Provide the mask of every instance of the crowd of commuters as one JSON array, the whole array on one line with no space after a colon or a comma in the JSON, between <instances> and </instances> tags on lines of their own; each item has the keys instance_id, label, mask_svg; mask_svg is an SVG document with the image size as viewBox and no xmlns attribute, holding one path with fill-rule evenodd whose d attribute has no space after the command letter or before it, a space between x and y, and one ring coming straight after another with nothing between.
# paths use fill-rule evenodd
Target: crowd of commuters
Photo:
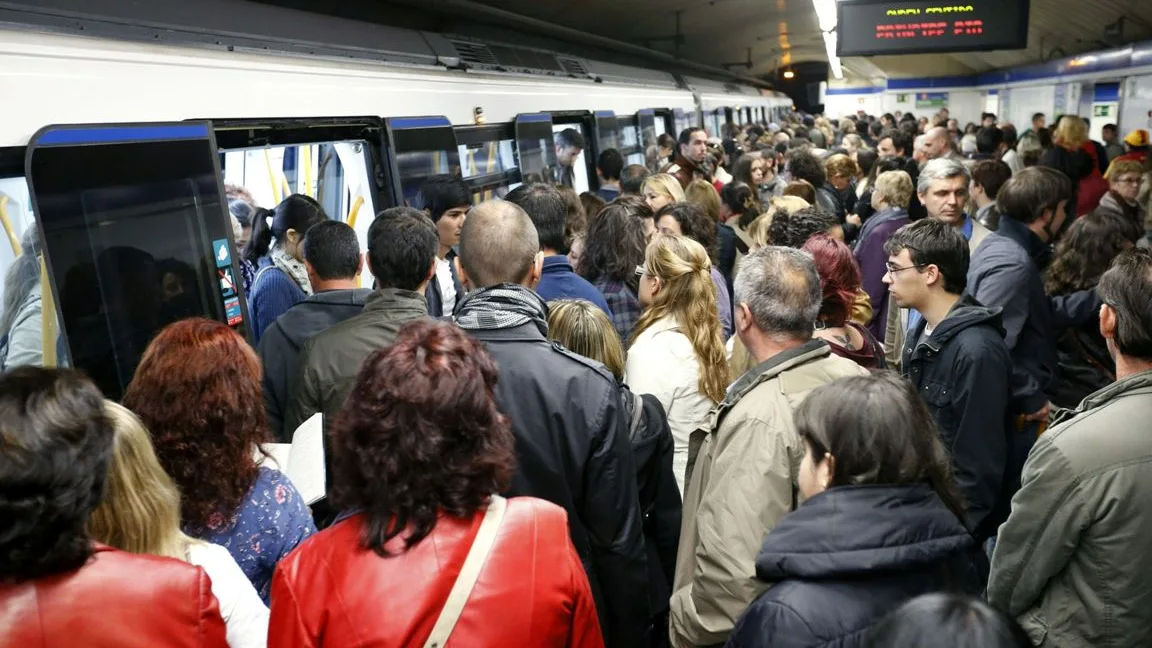
<instances>
[{"instance_id":1,"label":"crowd of commuters","mask_svg":"<svg viewBox=\"0 0 1152 648\"><path fill-rule=\"evenodd\" d=\"M304 195L265 211L235 189L231 200L255 347L222 322L188 318L168 325L150 342L120 403L107 402L91 380L73 371L2 365L0 392L0 645L65 645L69 632L91 646L121 645L124 631L153 646L523 646L628 647L1147 645L1152 640L1143 575L1152 520L1142 514L1151 445L1138 422L1152 414L1152 267L1146 206L1152 180L1148 133L1105 129L1105 143L1093 143L1079 117L1061 116L1050 134L1040 114L1025 134L987 114L967 131L944 110L934 117L853 115L838 122L797 114L783 124L728 125L717 139L697 127L661 141L659 169L625 163L614 148L598 152L594 194L536 181L480 205L460 178L434 175L407 206L382 210L361 239ZM326 482L322 498L307 500L262 448L269 441L287 442L317 416L323 428ZM1 323L15 327L33 306L34 280L5 298ZM557 156L571 160L585 148L578 131L557 138ZM12 358L20 342L11 334L0 349Z\"/></svg>"}]
</instances>

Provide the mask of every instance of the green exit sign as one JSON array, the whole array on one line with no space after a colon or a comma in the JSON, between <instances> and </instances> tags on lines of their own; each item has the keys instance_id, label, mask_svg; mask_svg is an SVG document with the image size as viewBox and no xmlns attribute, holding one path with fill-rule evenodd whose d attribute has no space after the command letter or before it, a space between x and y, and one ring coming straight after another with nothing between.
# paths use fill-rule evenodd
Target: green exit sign
<instances>
[{"instance_id":1,"label":"green exit sign","mask_svg":"<svg viewBox=\"0 0 1152 648\"><path fill-rule=\"evenodd\" d=\"M897 95L897 103L907 103L908 101L908 95L906 94L900 93L898 94Z\"/></svg>"},{"instance_id":2,"label":"green exit sign","mask_svg":"<svg viewBox=\"0 0 1152 648\"><path fill-rule=\"evenodd\" d=\"M1097 105L1093 107L1093 117L1098 117L1105 118L1111 116L1111 105Z\"/></svg>"}]
</instances>

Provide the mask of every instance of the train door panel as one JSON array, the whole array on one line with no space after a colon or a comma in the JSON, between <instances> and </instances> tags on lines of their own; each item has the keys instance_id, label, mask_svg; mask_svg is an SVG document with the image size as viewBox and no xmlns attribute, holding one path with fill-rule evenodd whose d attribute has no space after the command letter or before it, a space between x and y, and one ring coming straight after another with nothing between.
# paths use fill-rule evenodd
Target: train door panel
<instances>
[{"instance_id":1,"label":"train door panel","mask_svg":"<svg viewBox=\"0 0 1152 648\"><path fill-rule=\"evenodd\" d=\"M472 190L473 202L477 204L486 200L501 198L521 183L521 175L517 160L515 130L515 124L511 122L458 127L454 129L461 163L462 177Z\"/></svg>"},{"instance_id":2,"label":"train door panel","mask_svg":"<svg viewBox=\"0 0 1152 648\"><path fill-rule=\"evenodd\" d=\"M37 133L27 149L26 172L54 301L58 305L72 364L88 373L109 398L118 399L130 381L144 349L159 330L171 322L196 316L218 320L242 330L248 314L237 280L240 275L231 223L226 211L215 140L210 122L48 126Z\"/></svg>"},{"instance_id":3,"label":"train door panel","mask_svg":"<svg viewBox=\"0 0 1152 648\"><path fill-rule=\"evenodd\" d=\"M596 130L596 121L594 115L587 111L554 111L550 113L560 175L561 183L569 185L579 194L590 190L594 185L598 187L595 165L600 151L598 140L594 137ZM572 148L563 146L565 136L561 134L575 129L584 145L578 153L572 156Z\"/></svg>"},{"instance_id":4,"label":"train door panel","mask_svg":"<svg viewBox=\"0 0 1152 648\"><path fill-rule=\"evenodd\" d=\"M453 128L449 120L442 116L388 118L384 119L386 136L385 156L388 161L388 176L391 180L390 202L395 205L412 205L424 181L435 175L461 175L461 165L458 146Z\"/></svg>"},{"instance_id":5,"label":"train door panel","mask_svg":"<svg viewBox=\"0 0 1152 648\"><path fill-rule=\"evenodd\" d=\"M630 115L626 116L619 116L617 120L620 136L620 151L625 161L625 166L634 164L645 165L645 160L644 152L640 145L640 131L638 115Z\"/></svg>"},{"instance_id":6,"label":"train door panel","mask_svg":"<svg viewBox=\"0 0 1152 648\"><path fill-rule=\"evenodd\" d=\"M546 113L518 114L515 121L515 138L520 172L524 183L546 182L560 185L561 176L555 148L553 126L550 115Z\"/></svg>"},{"instance_id":7,"label":"train door panel","mask_svg":"<svg viewBox=\"0 0 1152 648\"><path fill-rule=\"evenodd\" d=\"M659 158L658 133L663 132L664 126L662 119L658 131L655 110L651 109L644 109L637 112L640 141L639 145L644 157L644 163L652 174L658 173L664 165Z\"/></svg>"},{"instance_id":8,"label":"train door panel","mask_svg":"<svg viewBox=\"0 0 1152 648\"><path fill-rule=\"evenodd\" d=\"M620 150L621 145L620 141L618 120L613 111L596 111L594 114L596 139L598 146L598 153L610 148Z\"/></svg>"},{"instance_id":9,"label":"train door panel","mask_svg":"<svg viewBox=\"0 0 1152 648\"><path fill-rule=\"evenodd\" d=\"M1120 85L1119 116L1118 124L1122 134L1138 129L1152 130L1152 75L1143 75L1126 78Z\"/></svg>"}]
</instances>

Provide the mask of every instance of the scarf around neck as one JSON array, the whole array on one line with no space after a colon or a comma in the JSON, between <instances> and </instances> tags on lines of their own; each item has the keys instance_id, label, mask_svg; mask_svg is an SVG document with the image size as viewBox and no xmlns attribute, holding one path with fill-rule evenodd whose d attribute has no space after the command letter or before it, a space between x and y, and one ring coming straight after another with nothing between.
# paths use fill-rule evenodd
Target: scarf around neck
<instances>
[{"instance_id":1,"label":"scarf around neck","mask_svg":"<svg viewBox=\"0 0 1152 648\"><path fill-rule=\"evenodd\" d=\"M311 295L313 292L305 265L286 252L277 241L273 246L270 252L270 258L274 266L282 270L299 285L306 295Z\"/></svg>"},{"instance_id":2,"label":"scarf around neck","mask_svg":"<svg viewBox=\"0 0 1152 648\"><path fill-rule=\"evenodd\" d=\"M466 296L457 309L456 322L463 330L488 330L513 328L528 323L534 324L542 335L547 335L547 305L534 291L518 284L505 283L474 291Z\"/></svg>"}]
</instances>

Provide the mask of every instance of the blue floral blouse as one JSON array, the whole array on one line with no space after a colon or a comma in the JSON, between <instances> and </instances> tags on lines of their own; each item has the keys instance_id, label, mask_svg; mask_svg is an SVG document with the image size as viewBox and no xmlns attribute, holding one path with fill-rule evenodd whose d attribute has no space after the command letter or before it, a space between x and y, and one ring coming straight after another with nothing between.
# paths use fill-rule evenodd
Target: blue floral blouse
<instances>
[{"instance_id":1,"label":"blue floral blouse","mask_svg":"<svg viewBox=\"0 0 1152 648\"><path fill-rule=\"evenodd\" d=\"M185 533L227 548L260 595L265 604L269 603L271 582L276 565L298 545L317 531L312 516L302 497L285 475L273 469L261 466L257 480L243 500L236 514L230 520L218 512L209 517L206 533L194 534L185 528Z\"/></svg>"}]
</instances>

